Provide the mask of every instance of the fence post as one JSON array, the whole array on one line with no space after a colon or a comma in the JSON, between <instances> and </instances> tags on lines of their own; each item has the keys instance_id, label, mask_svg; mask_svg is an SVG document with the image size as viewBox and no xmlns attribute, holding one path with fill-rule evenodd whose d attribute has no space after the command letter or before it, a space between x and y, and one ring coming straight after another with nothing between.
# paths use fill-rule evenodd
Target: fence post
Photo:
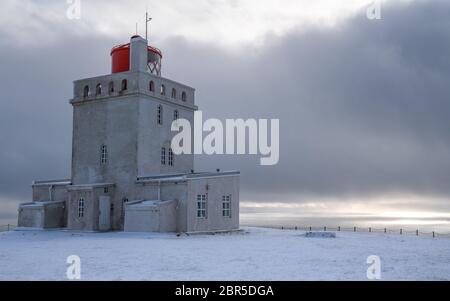
<instances>
[{"instance_id":1,"label":"fence post","mask_svg":"<svg viewBox=\"0 0 450 301\"><path fill-rule=\"evenodd\" d=\"M433 230L432 235L432 237L435 238L435 232Z\"/></svg>"},{"instance_id":2,"label":"fence post","mask_svg":"<svg viewBox=\"0 0 450 301\"><path fill-rule=\"evenodd\" d=\"M403 232L401 228L400 230L400 235L402 235L402 231Z\"/></svg>"},{"instance_id":3,"label":"fence post","mask_svg":"<svg viewBox=\"0 0 450 301\"><path fill-rule=\"evenodd\" d=\"M339 225L338 227L338 232L340 232L341 231L341 227Z\"/></svg>"},{"instance_id":4,"label":"fence post","mask_svg":"<svg viewBox=\"0 0 450 301\"><path fill-rule=\"evenodd\" d=\"M384 233L387 233L387 229L385 227L384 229Z\"/></svg>"},{"instance_id":5,"label":"fence post","mask_svg":"<svg viewBox=\"0 0 450 301\"><path fill-rule=\"evenodd\" d=\"M369 227L369 233L373 232L372 231L371 227Z\"/></svg>"},{"instance_id":6,"label":"fence post","mask_svg":"<svg viewBox=\"0 0 450 301\"><path fill-rule=\"evenodd\" d=\"M417 228L416 232L416 236L419 236L419 230Z\"/></svg>"},{"instance_id":7,"label":"fence post","mask_svg":"<svg viewBox=\"0 0 450 301\"><path fill-rule=\"evenodd\" d=\"M327 229L326 225L325 227L324 225L324 231L328 230Z\"/></svg>"},{"instance_id":8,"label":"fence post","mask_svg":"<svg viewBox=\"0 0 450 301\"><path fill-rule=\"evenodd\" d=\"M10 225L8 223L7 228L8 233L10 230Z\"/></svg>"},{"instance_id":9,"label":"fence post","mask_svg":"<svg viewBox=\"0 0 450 301\"><path fill-rule=\"evenodd\" d=\"M312 231L312 227L310 225L309 230L310 231Z\"/></svg>"},{"instance_id":10,"label":"fence post","mask_svg":"<svg viewBox=\"0 0 450 301\"><path fill-rule=\"evenodd\" d=\"M356 232L356 227L354 227L354 232Z\"/></svg>"},{"instance_id":11,"label":"fence post","mask_svg":"<svg viewBox=\"0 0 450 301\"><path fill-rule=\"evenodd\" d=\"M295 226L295 230L297 230L297 226Z\"/></svg>"},{"instance_id":12,"label":"fence post","mask_svg":"<svg viewBox=\"0 0 450 301\"><path fill-rule=\"evenodd\" d=\"M282 225L281 230L284 230L284 227Z\"/></svg>"}]
</instances>

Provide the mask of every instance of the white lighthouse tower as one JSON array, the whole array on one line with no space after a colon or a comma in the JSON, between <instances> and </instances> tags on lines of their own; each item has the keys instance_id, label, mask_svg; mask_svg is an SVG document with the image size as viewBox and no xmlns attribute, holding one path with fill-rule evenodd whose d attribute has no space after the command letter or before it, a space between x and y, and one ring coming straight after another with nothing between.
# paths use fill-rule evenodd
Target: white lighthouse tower
<instances>
[{"instance_id":1,"label":"white lighthouse tower","mask_svg":"<svg viewBox=\"0 0 450 301\"><path fill-rule=\"evenodd\" d=\"M74 94L70 102L73 107L72 168L70 179L54 181L38 181L33 183L33 202L21 205L19 209L19 226L54 228L66 227L70 229L102 231L115 230L138 231L170 231L187 232L235 230L239 228L239 171L194 173L194 155L175 155L171 148L171 140L176 133L170 131L172 123L181 117L193 123L195 109L195 91L192 87L161 77L162 53L156 48L149 46L146 39L136 35L131 38L129 43L114 47L111 52L112 68L111 74L74 81Z\"/></svg>"}]
</instances>

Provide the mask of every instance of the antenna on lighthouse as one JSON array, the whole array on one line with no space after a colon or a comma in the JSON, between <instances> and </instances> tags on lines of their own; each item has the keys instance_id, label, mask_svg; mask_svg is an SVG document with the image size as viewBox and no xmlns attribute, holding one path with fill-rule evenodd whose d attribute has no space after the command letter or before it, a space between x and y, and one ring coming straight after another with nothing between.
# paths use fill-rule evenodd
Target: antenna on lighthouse
<instances>
[{"instance_id":1,"label":"antenna on lighthouse","mask_svg":"<svg viewBox=\"0 0 450 301\"><path fill-rule=\"evenodd\" d=\"M153 19L149 17L148 10L146 10L146 22L145 20L146 26L146 30L145 37L148 42L148 23Z\"/></svg>"}]
</instances>

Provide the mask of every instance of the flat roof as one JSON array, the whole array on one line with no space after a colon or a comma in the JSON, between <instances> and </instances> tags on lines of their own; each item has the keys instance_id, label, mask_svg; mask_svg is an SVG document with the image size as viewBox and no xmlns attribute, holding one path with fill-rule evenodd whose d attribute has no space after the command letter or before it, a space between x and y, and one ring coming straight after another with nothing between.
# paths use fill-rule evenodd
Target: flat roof
<instances>
[{"instance_id":1,"label":"flat roof","mask_svg":"<svg viewBox=\"0 0 450 301\"><path fill-rule=\"evenodd\" d=\"M60 180L52 180L38 181L34 181L32 182L32 186L52 186L50 185L57 186L70 185L71 183L71 179L64 179Z\"/></svg>"},{"instance_id":2,"label":"flat roof","mask_svg":"<svg viewBox=\"0 0 450 301\"><path fill-rule=\"evenodd\" d=\"M156 175L146 176L142 176L137 178L137 182L149 182L178 181L182 181L206 178L224 177L231 176L239 176L241 172L237 171L226 171L222 172L204 172L190 173L168 174Z\"/></svg>"},{"instance_id":3,"label":"flat roof","mask_svg":"<svg viewBox=\"0 0 450 301\"><path fill-rule=\"evenodd\" d=\"M70 185L66 188L69 190L84 189L100 188L107 187L112 187L116 185L113 183L95 183L93 184L84 184L74 185Z\"/></svg>"}]
</instances>

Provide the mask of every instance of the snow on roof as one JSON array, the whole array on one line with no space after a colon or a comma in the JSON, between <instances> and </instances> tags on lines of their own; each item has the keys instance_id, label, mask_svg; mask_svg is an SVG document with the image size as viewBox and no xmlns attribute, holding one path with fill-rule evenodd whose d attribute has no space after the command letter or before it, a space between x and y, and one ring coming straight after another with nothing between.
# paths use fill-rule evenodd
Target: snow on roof
<instances>
[{"instance_id":1,"label":"snow on roof","mask_svg":"<svg viewBox=\"0 0 450 301\"><path fill-rule=\"evenodd\" d=\"M231 176L236 176L240 175L240 171L226 171L222 172L218 171L219 172L205 172L191 173L169 174L162 175L144 176L138 177L137 180L139 182L155 182L172 181L170 182L179 181L183 181L195 179L206 178L220 177Z\"/></svg>"},{"instance_id":2,"label":"snow on roof","mask_svg":"<svg viewBox=\"0 0 450 301\"><path fill-rule=\"evenodd\" d=\"M41 200L39 201L35 201L33 202L20 204L20 207L42 207L46 205L48 205L60 203L64 203L66 201L53 201L45 200Z\"/></svg>"},{"instance_id":3,"label":"snow on roof","mask_svg":"<svg viewBox=\"0 0 450 301\"><path fill-rule=\"evenodd\" d=\"M172 202L174 201L170 200L168 201L156 200L138 200L140 201L135 201L127 203L126 206L129 207L155 207Z\"/></svg>"},{"instance_id":4,"label":"snow on roof","mask_svg":"<svg viewBox=\"0 0 450 301\"><path fill-rule=\"evenodd\" d=\"M111 187L116 185L113 183L95 183L93 184L87 184L71 185L67 188L70 189L89 188L94 188Z\"/></svg>"},{"instance_id":5,"label":"snow on roof","mask_svg":"<svg viewBox=\"0 0 450 301\"><path fill-rule=\"evenodd\" d=\"M35 186L50 186L50 185L54 186L65 185L69 185L71 184L71 180L69 179L65 179L61 180L55 180L37 181L33 181L32 185Z\"/></svg>"}]
</instances>

